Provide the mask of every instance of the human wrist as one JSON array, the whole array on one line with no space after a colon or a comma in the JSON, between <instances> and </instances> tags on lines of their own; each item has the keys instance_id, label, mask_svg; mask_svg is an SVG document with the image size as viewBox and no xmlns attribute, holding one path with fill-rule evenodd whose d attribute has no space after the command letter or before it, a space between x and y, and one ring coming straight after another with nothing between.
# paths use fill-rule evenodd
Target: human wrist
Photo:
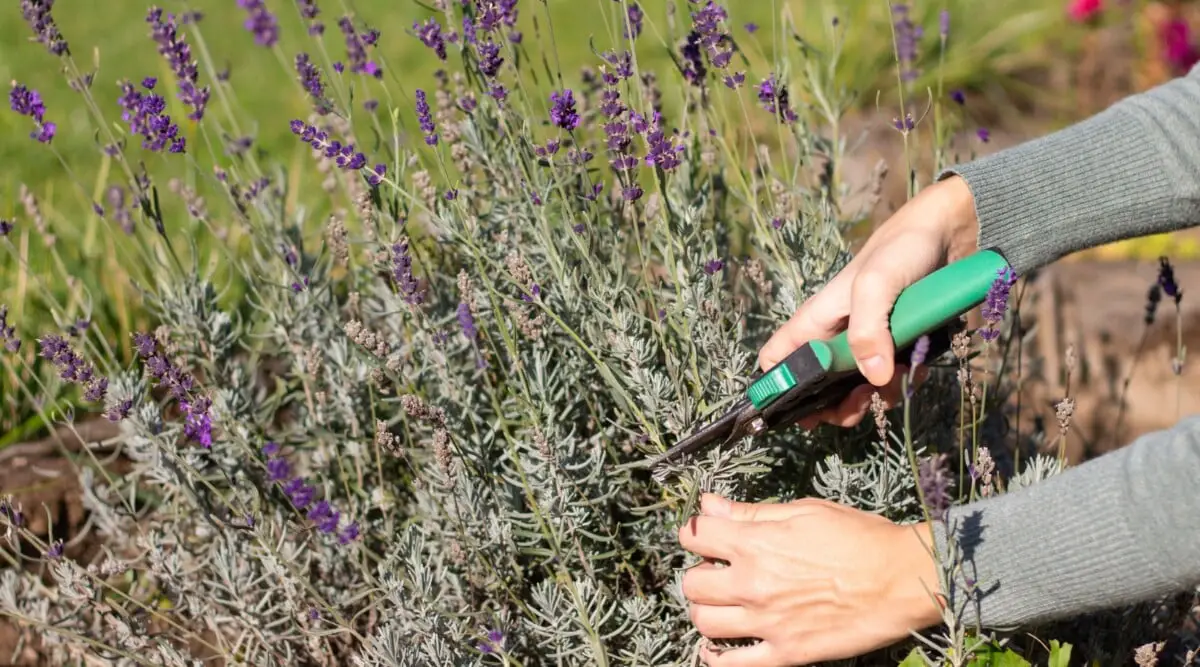
<instances>
[{"instance_id":1,"label":"human wrist","mask_svg":"<svg viewBox=\"0 0 1200 667\"><path fill-rule=\"evenodd\" d=\"M940 583L939 569L933 546L933 531L930 523L922 521L912 524L895 526L893 548L889 551L895 555L895 565L893 579L888 587L888 595L892 608L899 614L899 618L911 631L919 631L938 624L942 622L942 610L947 602Z\"/></svg>"},{"instance_id":2,"label":"human wrist","mask_svg":"<svg viewBox=\"0 0 1200 667\"><path fill-rule=\"evenodd\" d=\"M926 189L936 191L938 206L935 220L944 241L947 260L952 262L976 252L979 248L979 225L974 196L966 180L957 175L951 175Z\"/></svg>"}]
</instances>

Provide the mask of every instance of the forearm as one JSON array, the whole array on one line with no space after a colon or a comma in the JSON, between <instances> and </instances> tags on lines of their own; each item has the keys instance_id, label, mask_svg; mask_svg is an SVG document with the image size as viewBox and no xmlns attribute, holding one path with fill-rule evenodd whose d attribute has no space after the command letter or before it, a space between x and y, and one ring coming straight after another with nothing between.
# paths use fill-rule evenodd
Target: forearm
<instances>
[{"instance_id":1,"label":"forearm","mask_svg":"<svg viewBox=\"0 0 1200 667\"><path fill-rule=\"evenodd\" d=\"M1200 479L1200 419L1200 415L1186 419L1170 429L1145 435L1128 446L1069 469L1036 485L950 510L946 524L934 524L934 542L943 553L948 525L954 528L954 543L963 561L961 575L956 577L948 596L955 609L966 603L965 622L994 627L1025 625L1148 600L1200 584L1200 501L1194 493L1195 480ZM962 576L975 580L978 603L970 601Z\"/></svg>"},{"instance_id":2,"label":"forearm","mask_svg":"<svg viewBox=\"0 0 1200 667\"><path fill-rule=\"evenodd\" d=\"M963 178L973 192L979 225L979 245L1000 250L1019 275L1044 266L1069 253L1114 241L1180 229L1200 224L1200 66L1187 76L1127 98L1091 118L1054 133L944 171L939 180L955 174Z\"/></svg>"}]
</instances>

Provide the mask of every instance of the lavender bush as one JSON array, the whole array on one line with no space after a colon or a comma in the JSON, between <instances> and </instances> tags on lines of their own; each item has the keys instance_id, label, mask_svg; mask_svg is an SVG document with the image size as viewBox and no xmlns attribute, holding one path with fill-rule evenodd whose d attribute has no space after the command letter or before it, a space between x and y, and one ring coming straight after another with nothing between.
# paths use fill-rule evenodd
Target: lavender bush
<instances>
[{"instance_id":1,"label":"lavender bush","mask_svg":"<svg viewBox=\"0 0 1200 667\"><path fill-rule=\"evenodd\" d=\"M752 71L742 32L716 2L681 4L662 28L634 2L602 3L610 47L576 77L530 58L516 0L445 2L387 38L419 40L443 66L432 87L412 89L374 50L382 32L315 2L294 3L313 45L301 54L281 51L273 5L239 0L249 40L276 54L311 114L253 120L289 126L298 157L219 150L244 122L226 81L205 55L201 16L150 9L146 28L172 76L126 64L117 105L100 105L91 89L112 82L80 69L44 0L21 2L32 32L63 65L122 179L96 205L136 261L136 286L157 324L124 340L137 362L122 366L95 328L72 326L62 303L53 314L65 327L22 342L0 312L6 369L46 368L25 391L29 401L58 383L74 383L98 416L121 425L116 450L131 468L118 476L89 448L73 461L100 556L86 562L70 557L60 534L46 539L27 530L29 512L10 496L0 506L9 568L0 572L0 609L54 664L455 665L695 665L697 640L678 586L685 560L673 536L703 490L754 500L816 494L909 522L952 503L1036 482L1062 469L1050 454L1011 458L998 405L1006 395L1008 277L1000 277L981 335L956 338L953 356L897 412L852 431L791 432L714 451L662 484L636 465L720 410L746 384L760 342L847 261L846 227L865 218L879 197L883 166L871 182L850 184L841 173L848 142L836 132L846 95L829 76L839 54L790 49ZM944 630L924 638L905 664L965 664L973 652L1008 641L961 625L949 609ZM12 88L12 109L30 118L31 150L53 150L57 109L45 109L31 81ZM898 101L897 140L915 142L921 116L912 98ZM674 71L640 69L639 51L664 47L674 53ZM187 165L188 179L161 183L152 167ZM387 98L364 101L359 91L369 78L386 82ZM181 245L172 234L182 228L211 242ZM46 422L81 419L41 406ZM942 140L934 148L940 162L955 147Z\"/></svg>"}]
</instances>

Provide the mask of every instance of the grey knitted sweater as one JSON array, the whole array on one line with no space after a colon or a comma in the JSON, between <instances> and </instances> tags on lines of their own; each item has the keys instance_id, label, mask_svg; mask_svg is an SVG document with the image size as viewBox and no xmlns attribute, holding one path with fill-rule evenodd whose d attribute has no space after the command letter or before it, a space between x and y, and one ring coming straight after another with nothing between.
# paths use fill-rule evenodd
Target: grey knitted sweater
<instances>
[{"instance_id":1,"label":"grey knitted sweater","mask_svg":"<svg viewBox=\"0 0 1200 667\"><path fill-rule=\"evenodd\" d=\"M966 621L994 628L1024 625L1147 600L1200 585L1200 497L1195 489L1200 476L1200 416L1189 417L1167 430L1147 434L1124 447L1074 467L1036 485L952 509L945 524L935 524L934 537L940 549L949 531L955 538L965 574L976 582L975 594L968 596L962 581L954 582L948 596L956 609L967 600ZM980 224L979 246L999 250L1019 274L1046 265L1067 254L1107 242L1200 225L1200 65L1186 76L1123 100L1091 118L1050 135L947 170L938 178L961 175L973 193Z\"/></svg>"}]
</instances>

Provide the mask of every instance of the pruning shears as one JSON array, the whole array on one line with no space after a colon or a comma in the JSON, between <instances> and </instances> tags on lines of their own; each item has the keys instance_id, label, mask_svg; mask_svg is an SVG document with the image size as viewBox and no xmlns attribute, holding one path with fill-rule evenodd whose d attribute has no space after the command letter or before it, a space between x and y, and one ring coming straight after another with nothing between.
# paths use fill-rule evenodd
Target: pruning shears
<instances>
[{"instance_id":1,"label":"pruning shears","mask_svg":"<svg viewBox=\"0 0 1200 667\"><path fill-rule=\"evenodd\" d=\"M825 407L838 404L853 389L867 382L858 369L845 332L830 339L809 341L767 371L756 372L744 394L722 416L703 426L648 463L657 476L664 474L663 466L711 447L735 442L746 437L784 428ZM948 350L954 333L962 328L961 315L983 302L997 277L1009 266L997 251L986 249L954 262L928 275L901 292L890 315L890 331L900 360L923 337L928 337L927 359L933 359Z\"/></svg>"}]
</instances>

